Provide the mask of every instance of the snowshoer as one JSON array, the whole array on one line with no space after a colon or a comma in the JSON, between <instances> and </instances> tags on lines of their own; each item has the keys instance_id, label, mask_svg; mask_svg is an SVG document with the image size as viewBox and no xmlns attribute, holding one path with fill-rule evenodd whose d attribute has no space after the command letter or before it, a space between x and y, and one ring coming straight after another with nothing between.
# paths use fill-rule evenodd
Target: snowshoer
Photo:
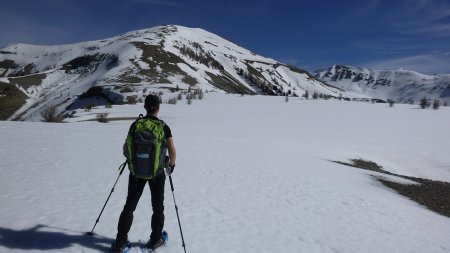
<instances>
[{"instance_id":1,"label":"snowshoer","mask_svg":"<svg viewBox=\"0 0 450 253\"><path fill-rule=\"evenodd\" d=\"M146 97L144 106L147 113L145 117L141 117L132 124L129 130L126 141L123 147L124 154L127 158L130 171L128 187L128 193L125 205L119 219L116 240L112 246L112 252L122 252L128 247L129 249L128 233L131 227L133 219L133 215L146 184L149 184L151 195L151 200L153 212L151 220L151 231L150 239L146 245L149 250L153 250L165 244L165 240L163 235L164 219L164 192L166 176L163 169L167 166L165 159L167 149L169 153L168 169L165 171L169 174L173 172L176 160L176 154L171 131L168 125L156 117L160 108L160 98L156 95L151 94Z\"/></svg>"}]
</instances>

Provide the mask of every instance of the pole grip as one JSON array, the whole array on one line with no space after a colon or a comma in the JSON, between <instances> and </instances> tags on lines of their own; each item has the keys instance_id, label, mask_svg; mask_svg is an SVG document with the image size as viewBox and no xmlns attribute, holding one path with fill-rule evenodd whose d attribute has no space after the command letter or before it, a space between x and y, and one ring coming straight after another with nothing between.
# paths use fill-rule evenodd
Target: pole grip
<instances>
[{"instance_id":1,"label":"pole grip","mask_svg":"<svg viewBox=\"0 0 450 253\"><path fill-rule=\"evenodd\" d=\"M127 163L127 159L121 166L119 175L121 175L122 174Z\"/></svg>"},{"instance_id":2,"label":"pole grip","mask_svg":"<svg viewBox=\"0 0 450 253\"><path fill-rule=\"evenodd\" d=\"M169 179L171 187L171 191L174 192L174 189L172 180L171 175L169 175Z\"/></svg>"}]
</instances>

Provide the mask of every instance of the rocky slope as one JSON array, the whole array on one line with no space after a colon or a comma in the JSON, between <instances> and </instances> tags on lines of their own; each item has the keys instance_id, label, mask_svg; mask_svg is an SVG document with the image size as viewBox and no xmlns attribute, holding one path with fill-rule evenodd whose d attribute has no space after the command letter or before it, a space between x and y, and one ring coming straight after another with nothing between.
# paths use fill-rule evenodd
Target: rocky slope
<instances>
[{"instance_id":1,"label":"rocky slope","mask_svg":"<svg viewBox=\"0 0 450 253\"><path fill-rule=\"evenodd\" d=\"M75 109L84 107L88 105L117 104L140 99L150 92L161 91L168 93L191 89L246 94L255 94L301 96L307 91L337 97L344 91L318 80L305 71L256 54L218 36L201 29L188 28L180 26L169 25L131 32L104 40L85 42L68 45L42 46L19 44L14 44L0 50L0 91L1 119L24 120L41 120L40 113L50 106L56 106L63 115Z\"/></svg>"},{"instance_id":2,"label":"rocky slope","mask_svg":"<svg viewBox=\"0 0 450 253\"><path fill-rule=\"evenodd\" d=\"M438 75L434 76L426 75L411 71L405 70L374 70L366 68L344 66L342 65L335 65L325 70L315 72L315 77L325 82L349 92L366 95L370 97L384 99L384 100L391 99L397 102L408 103L417 103L421 98L426 97L430 99L438 99L442 101L450 102L450 75Z\"/></svg>"}]
</instances>

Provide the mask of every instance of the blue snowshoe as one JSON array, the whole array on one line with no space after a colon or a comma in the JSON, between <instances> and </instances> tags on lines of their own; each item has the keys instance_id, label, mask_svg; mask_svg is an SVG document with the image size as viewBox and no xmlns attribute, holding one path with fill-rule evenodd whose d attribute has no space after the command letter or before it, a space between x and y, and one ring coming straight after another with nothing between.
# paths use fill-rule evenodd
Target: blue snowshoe
<instances>
[{"instance_id":1,"label":"blue snowshoe","mask_svg":"<svg viewBox=\"0 0 450 253\"><path fill-rule=\"evenodd\" d=\"M145 246L145 247L140 250L144 253L156 252L155 251L156 249L161 247L165 246L165 245L169 238L168 233L165 231L162 232L162 237L158 240L156 242L152 242L150 240Z\"/></svg>"},{"instance_id":2,"label":"blue snowshoe","mask_svg":"<svg viewBox=\"0 0 450 253\"><path fill-rule=\"evenodd\" d=\"M131 247L132 247L130 242L128 241L127 240L126 244L121 247L118 247L115 242L111 245L111 248L110 253L128 253L130 251Z\"/></svg>"}]
</instances>

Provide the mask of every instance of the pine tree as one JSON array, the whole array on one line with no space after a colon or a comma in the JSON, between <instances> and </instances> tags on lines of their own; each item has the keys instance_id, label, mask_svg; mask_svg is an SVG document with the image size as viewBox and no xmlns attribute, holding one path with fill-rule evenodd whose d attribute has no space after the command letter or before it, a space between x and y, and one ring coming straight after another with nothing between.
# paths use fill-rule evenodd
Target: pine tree
<instances>
[{"instance_id":1,"label":"pine tree","mask_svg":"<svg viewBox=\"0 0 450 253\"><path fill-rule=\"evenodd\" d=\"M305 97L307 101L309 97L309 93L308 90L306 90L303 96L304 97Z\"/></svg>"},{"instance_id":2,"label":"pine tree","mask_svg":"<svg viewBox=\"0 0 450 253\"><path fill-rule=\"evenodd\" d=\"M428 98L424 97L420 100L420 107L423 109L428 108L430 106L429 103Z\"/></svg>"},{"instance_id":3,"label":"pine tree","mask_svg":"<svg viewBox=\"0 0 450 253\"><path fill-rule=\"evenodd\" d=\"M317 99L318 97L318 95L315 91L313 94L313 99Z\"/></svg>"},{"instance_id":4,"label":"pine tree","mask_svg":"<svg viewBox=\"0 0 450 253\"><path fill-rule=\"evenodd\" d=\"M188 106L189 105L192 104L192 98L191 93L188 93L186 97L187 101Z\"/></svg>"},{"instance_id":5,"label":"pine tree","mask_svg":"<svg viewBox=\"0 0 450 253\"><path fill-rule=\"evenodd\" d=\"M437 99L436 98L433 102L433 109L435 110L439 109L440 105L440 101Z\"/></svg>"}]
</instances>

